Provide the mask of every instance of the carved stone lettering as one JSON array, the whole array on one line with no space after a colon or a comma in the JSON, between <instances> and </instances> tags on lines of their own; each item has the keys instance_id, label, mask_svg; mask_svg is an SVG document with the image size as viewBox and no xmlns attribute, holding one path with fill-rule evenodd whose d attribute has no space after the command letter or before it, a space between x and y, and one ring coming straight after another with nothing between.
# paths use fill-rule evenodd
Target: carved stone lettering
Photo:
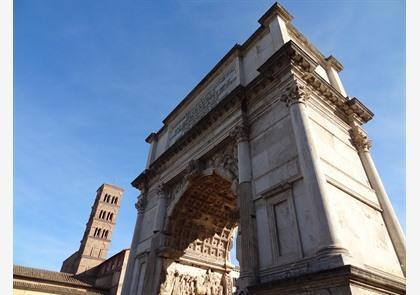
<instances>
[{"instance_id":1,"label":"carved stone lettering","mask_svg":"<svg viewBox=\"0 0 420 295\"><path fill-rule=\"evenodd\" d=\"M172 142L177 138L181 136L216 106L228 93L229 88L233 84L238 80L235 65L231 65L227 70L227 71L219 75L208 87L199 99L198 103L194 105L192 109L187 112L172 128L170 135L170 142Z\"/></svg>"}]
</instances>

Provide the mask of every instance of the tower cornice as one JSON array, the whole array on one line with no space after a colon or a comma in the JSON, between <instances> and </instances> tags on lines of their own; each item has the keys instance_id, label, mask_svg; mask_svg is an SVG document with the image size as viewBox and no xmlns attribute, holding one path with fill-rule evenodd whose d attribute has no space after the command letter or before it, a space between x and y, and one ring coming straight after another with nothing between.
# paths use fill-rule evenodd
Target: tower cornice
<instances>
[{"instance_id":1,"label":"tower cornice","mask_svg":"<svg viewBox=\"0 0 420 295\"><path fill-rule=\"evenodd\" d=\"M97 193L100 190L106 188L104 187L109 187L119 191L122 192L124 192L124 189L112 184L104 183L97 189Z\"/></svg>"}]
</instances>

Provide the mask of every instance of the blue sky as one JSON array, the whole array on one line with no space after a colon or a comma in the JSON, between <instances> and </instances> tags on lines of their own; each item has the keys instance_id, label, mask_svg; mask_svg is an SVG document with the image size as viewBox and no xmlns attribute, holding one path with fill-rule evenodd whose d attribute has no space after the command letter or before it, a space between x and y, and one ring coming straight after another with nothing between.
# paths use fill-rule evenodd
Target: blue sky
<instances>
[{"instance_id":1,"label":"blue sky","mask_svg":"<svg viewBox=\"0 0 420 295\"><path fill-rule=\"evenodd\" d=\"M144 138L161 127L163 119L235 43L243 43L258 26L257 21L274 1L146 1L14 0L14 263L54 270L60 270L62 261L79 247L97 188L104 182L116 184L126 189L110 250L111 255L130 245L136 214L134 204L138 193L129 183L144 169L148 151ZM405 224L405 1L324 1L280 1L294 17L293 24L327 56L332 54L345 65L341 77L348 94L358 98L375 113L375 118L364 127L373 141L372 155L404 230Z\"/></svg>"}]
</instances>

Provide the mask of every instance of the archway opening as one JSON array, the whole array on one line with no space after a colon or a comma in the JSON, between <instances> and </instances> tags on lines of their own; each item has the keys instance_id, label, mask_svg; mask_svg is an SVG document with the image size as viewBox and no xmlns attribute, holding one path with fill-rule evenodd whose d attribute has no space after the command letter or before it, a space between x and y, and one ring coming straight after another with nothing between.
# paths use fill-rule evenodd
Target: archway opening
<instances>
[{"instance_id":1,"label":"archway opening","mask_svg":"<svg viewBox=\"0 0 420 295\"><path fill-rule=\"evenodd\" d=\"M161 280L160 293L169 295L182 294L232 294L234 290L234 281L239 275L239 269L229 260L239 219L237 212L236 196L232 190L232 182L213 172L211 175L201 175L190 181L190 185L179 199L168 217L166 228L167 237L165 243L164 263Z\"/></svg>"}]
</instances>

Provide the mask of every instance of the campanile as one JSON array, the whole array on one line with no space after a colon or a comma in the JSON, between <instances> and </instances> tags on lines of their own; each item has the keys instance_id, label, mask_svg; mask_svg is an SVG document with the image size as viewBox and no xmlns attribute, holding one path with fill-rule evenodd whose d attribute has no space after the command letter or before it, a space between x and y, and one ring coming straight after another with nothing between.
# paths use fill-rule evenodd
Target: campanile
<instances>
[{"instance_id":1,"label":"campanile","mask_svg":"<svg viewBox=\"0 0 420 295\"><path fill-rule=\"evenodd\" d=\"M72 273L77 274L88 270L98 265L102 262L106 260L110 243L118 212L120 207L120 203L123 196L123 189L113 185L107 184L102 184L98 189L89 219L86 225L86 227L79 250L64 261L61 270L63 272Z\"/></svg>"}]
</instances>

